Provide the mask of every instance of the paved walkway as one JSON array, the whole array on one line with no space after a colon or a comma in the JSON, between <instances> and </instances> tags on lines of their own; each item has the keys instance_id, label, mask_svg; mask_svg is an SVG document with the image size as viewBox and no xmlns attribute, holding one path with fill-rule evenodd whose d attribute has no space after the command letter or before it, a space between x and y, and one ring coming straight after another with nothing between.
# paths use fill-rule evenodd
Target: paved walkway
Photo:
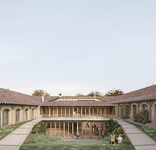
<instances>
[{"instance_id":1,"label":"paved walkway","mask_svg":"<svg viewBox=\"0 0 156 150\"><path fill-rule=\"evenodd\" d=\"M20 146L24 143L26 139L29 135L31 132L34 125L41 121L41 119L36 119L34 120L33 120L29 122L22 125L9 134L1 140L0 141L0 150L19 150Z\"/></svg>"},{"instance_id":2,"label":"paved walkway","mask_svg":"<svg viewBox=\"0 0 156 150\"><path fill-rule=\"evenodd\" d=\"M156 150L156 142L151 138L139 129L133 125L122 120L116 119L121 126L128 137L132 145L134 145L135 149L138 150Z\"/></svg>"}]
</instances>

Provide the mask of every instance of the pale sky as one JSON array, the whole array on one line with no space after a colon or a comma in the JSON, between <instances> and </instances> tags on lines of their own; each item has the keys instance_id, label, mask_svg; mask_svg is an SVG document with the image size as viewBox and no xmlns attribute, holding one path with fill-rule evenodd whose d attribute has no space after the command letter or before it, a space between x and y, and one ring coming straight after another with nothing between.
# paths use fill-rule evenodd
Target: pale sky
<instances>
[{"instance_id":1,"label":"pale sky","mask_svg":"<svg viewBox=\"0 0 156 150\"><path fill-rule=\"evenodd\" d=\"M129 92L138 89L146 87L156 83L156 0L80 0L75 1L71 0L23 0L0 0L0 87L31 95L34 89L43 89L52 95L57 95L61 92L63 96L74 95L78 93L86 94L92 91L98 90L104 94L109 90L114 88L121 89L125 92Z\"/></svg>"}]
</instances>

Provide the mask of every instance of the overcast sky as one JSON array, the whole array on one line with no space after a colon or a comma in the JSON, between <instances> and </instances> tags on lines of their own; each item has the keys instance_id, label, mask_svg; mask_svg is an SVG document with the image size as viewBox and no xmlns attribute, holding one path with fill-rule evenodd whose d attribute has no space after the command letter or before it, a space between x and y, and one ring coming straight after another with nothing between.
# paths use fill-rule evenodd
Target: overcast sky
<instances>
[{"instance_id":1,"label":"overcast sky","mask_svg":"<svg viewBox=\"0 0 156 150\"><path fill-rule=\"evenodd\" d=\"M0 0L0 87L20 92L31 95L34 89L43 89L52 95L57 95L61 92L64 95L74 95L79 92L85 94L97 90L105 93L112 88L121 89L125 92L129 92L138 89L146 87L156 83L156 0L76 0L21 0Z\"/></svg>"}]
</instances>

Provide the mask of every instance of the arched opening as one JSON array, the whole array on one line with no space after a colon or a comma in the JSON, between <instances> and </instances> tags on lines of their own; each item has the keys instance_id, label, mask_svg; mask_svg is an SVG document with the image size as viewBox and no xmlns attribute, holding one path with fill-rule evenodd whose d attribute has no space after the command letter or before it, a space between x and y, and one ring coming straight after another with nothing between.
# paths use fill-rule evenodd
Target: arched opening
<instances>
[{"instance_id":1,"label":"arched opening","mask_svg":"<svg viewBox=\"0 0 156 150\"><path fill-rule=\"evenodd\" d=\"M32 119L34 119L34 107L32 110Z\"/></svg>"},{"instance_id":2,"label":"arched opening","mask_svg":"<svg viewBox=\"0 0 156 150\"><path fill-rule=\"evenodd\" d=\"M156 121L156 105L154 105L154 109L155 115L155 123Z\"/></svg>"},{"instance_id":3,"label":"arched opening","mask_svg":"<svg viewBox=\"0 0 156 150\"><path fill-rule=\"evenodd\" d=\"M29 120L28 119L28 109L25 109L25 121Z\"/></svg>"},{"instance_id":4,"label":"arched opening","mask_svg":"<svg viewBox=\"0 0 156 150\"><path fill-rule=\"evenodd\" d=\"M20 109L17 109L16 112L16 123L20 122Z\"/></svg>"},{"instance_id":5,"label":"arched opening","mask_svg":"<svg viewBox=\"0 0 156 150\"><path fill-rule=\"evenodd\" d=\"M148 110L148 108L146 104L143 104L141 107L142 110Z\"/></svg>"},{"instance_id":6,"label":"arched opening","mask_svg":"<svg viewBox=\"0 0 156 150\"><path fill-rule=\"evenodd\" d=\"M5 109L3 112L3 125L2 126L10 125L9 124L9 112L10 110L9 109Z\"/></svg>"},{"instance_id":7,"label":"arched opening","mask_svg":"<svg viewBox=\"0 0 156 150\"><path fill-rule=\"evenodd\" d=\"M124 116L123 115L122 107L124 106L120 105L120 117Z\"/></svg>"},{"instance_id":8,"label":"arched opening","mask_svg":"<svg viewBox=\"0 0 156 150\"><path fill-rule=\"evenodd\" d=\"M133 118L135 118L137 114L137 109L136 105L133 105Z\"/></svg>"}]
</instances>

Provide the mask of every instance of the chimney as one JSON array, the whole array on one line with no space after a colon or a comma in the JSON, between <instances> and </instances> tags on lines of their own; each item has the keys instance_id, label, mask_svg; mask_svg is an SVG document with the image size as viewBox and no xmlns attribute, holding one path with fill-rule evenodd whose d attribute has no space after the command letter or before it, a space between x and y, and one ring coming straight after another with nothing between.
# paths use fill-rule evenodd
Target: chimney
<instances>
[{"instance_id":1,"label":"chimney","mask_svg":"<svg viewBox=\"0 0 156 150\"><path fill-rule=\"evenodd\" d=\"M42 102L44 102L44 95L42 95Z\"/></svg>"}]
</instances>

